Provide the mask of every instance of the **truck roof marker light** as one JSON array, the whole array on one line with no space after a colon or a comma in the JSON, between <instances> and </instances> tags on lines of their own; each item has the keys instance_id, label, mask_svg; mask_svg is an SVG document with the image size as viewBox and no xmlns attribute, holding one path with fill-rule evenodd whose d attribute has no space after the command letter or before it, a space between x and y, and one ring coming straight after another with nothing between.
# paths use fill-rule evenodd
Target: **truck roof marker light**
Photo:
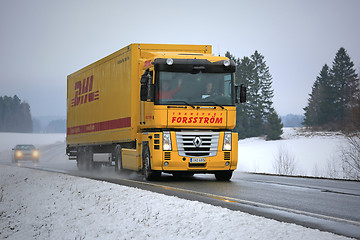
<instances>
[{"instance_id":1,"label":"truck roof marker light","mask_svg":"<svg viewBox=\"0 0 360 240\"><path fill-rule=\"evenodd\" d=\"M230 66L230 60L224 60L223 65L224 63L225 68L226 67Z\"/></svg>"},{"instance_id":2,"label":"truck roof marker light","mask_svg":"<svg viewBox=\"0 0 360 240\"><path fill-rule=\"evenodd\" d=\"M166 61L167 65L169 65L169 66L173 65L173 61L174 62L172 58L168 58Z\"/></svg>"}]
</instances>

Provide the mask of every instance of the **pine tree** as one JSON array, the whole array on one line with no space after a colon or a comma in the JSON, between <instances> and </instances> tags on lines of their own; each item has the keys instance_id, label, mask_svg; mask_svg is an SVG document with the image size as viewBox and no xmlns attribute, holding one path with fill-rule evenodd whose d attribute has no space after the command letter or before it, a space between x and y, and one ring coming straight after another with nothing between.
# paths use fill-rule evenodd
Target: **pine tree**
<instances>
[{"instance_id":1,"label":"pine tree","mask_svg":"<svg viewBox=\"0 0 360 240\"><path fill-rule=\"evenodd\" d=\"M260 136L263 132L263 106L261 92L261 80L256 69L256 63L251 59L245 56L241 61L239 68L239 70L242 74L242 75L246 74L247 76L246 80L247 84L247 98L248 100L246 104L247 109L246 110L248 117L249 123L249 127L247 132L247 136L250 137ZM246 68L242 67L246 65Z\"/></svg>"},{"instance_id":2,"label":"pine tree","mask_svg":"<svg viewBox=\"0 0 360 240\"><path fill-rule=\"evenodd\" d=\"M334 59L332 68L331 69L326 65L324 65L313 86L312 92L308 102L308 106L304 108L305 112L305 116L304 125L312 127L317 126L331 130L336 130L340 129L345 130L348 128L353 128L352 117L354 114L354 106L356 109L357 103L357 96L359 92L359 80L358 76L355 72L354 65L349 56L344 48L340 48Z\"/></svg>"},{"instance_id":3,"label":"pine tree","mask_svg":"<svg viewBox=\"0 0 360 240\"><path fill-rule=\"evenodd\" d=\"M272 81L272 77L263 56L256 50L255 53L250 57L244 57L241 59L236 59L236 57L227 52L225 56L235 61L237 65L237 69L235 75L235 80L238 85L242 84L247 87L247 102L237 106L237 117L235 131L239 132L239 139L244 138L258 136L266 134L265 123L267 120L268 115L274 111L272 99L273 98Z\"/></svg>"},{"instance_id":4,"label":"pine tree","mask_svg":"<svg viewBox=\"0 0 360 240\"><path fill-rule=\"evenodd\" d=\"M304 124L311 127L318 126L322 126L332 121L334 116L332 110L333 95L333 91L331 87L331 78L328 65L325 64L322 69L319 75L313 85L311 94L309 94L310 97L308 101L308 106L304 108L305 114Z\"/></svg>"},{"instance_id":5,"label":"pine tree","mask_svg":"<svg viewBox=\"0 0 360 240\"><path fill-rule=\"evenodd\" d=\"M278 115L275 110L272 110L267 116L267 127L266 132L268 141L269 140L276 140L280 139L283 132L282 127L283 129L283 124L281 123L281 119Z\"/></svg>"},{"instance_id":6,"label":"pine tree","mask_svg":"<svg viewBox=\"0 0 360 240\"><path fill-rule=\"evenodd\" d=\"M250 82L253 77L253 68L254 70L253 64L248 56L238 61L235 78L236 82L238 85L242 84L247 87L247 102L237 105L236 120L236 124L235 131L237 131L240 139L246 138L250 136L250 129L249 120L250 116L249 114L250 104L252 101L252 97L251 92L249 93Z\"/></svg>"},{"instance_id":7,"label":"pine tree","mask_svg":"<svg viewBox=\"0 0 360 240\"><path fill-rule=\"evenodd\" d=\"M351 60L349 56L344 48L340 48L337 53L334 59L333 64L331 71L332 85L331 87L334 89L334 93L335 99L333 103L333 110L335 118L334 120L340 128L345 128L347 115L356 100L355 97L358 90L358 86L359 80L354 68L354 64Z\"/></svg>"},{"instance_id":8,"label":"pine tree","mask_svg":"<svg viewBox=\"0 0 360 240\"><path fill-rule=\"evenodd\" d=\"M267 115L271 113L274 109L273 108L273 104L272 99L274 95L274 92L272 88L272 77L270 73L269 68L264 60L264 56L257 52L259 51L254 51L256 52L251 56L251 58L254 64L255 70L255 77L259 83L260 87L260 100L262 111L262 115L265 120L267 116Z\"/></svg>"},{"instance_id":9,"label":"pine tree","mask_svg":"<svg viewBox=\"0 0 360 240\"><path fill-rule=\"evenodd\" d=\"M326 125L332 122L334 115L332 109L332 102L334 102L334 94L333 90L331 86L331 79L330 70L327 64L325 64L322 69L320 73L320 76L317 77L318 85L318 91L319 97L318 110L317 121L318 125Z\"/></svg>"},{"instance_id":10,"label":"pine tree","mask_svg":"<svg viewBox=\"0 0 360 240\"><path fill-rule=\"evenodd\" d=\"M320 85L318 80L316 80L313 85L311 94L309 94L310 98L308 100L308 105L304 108L305 114L305 118L303 124L308 127L318 126L318 112L319 92L319 85Z\"/></svg>"}]
</instances>

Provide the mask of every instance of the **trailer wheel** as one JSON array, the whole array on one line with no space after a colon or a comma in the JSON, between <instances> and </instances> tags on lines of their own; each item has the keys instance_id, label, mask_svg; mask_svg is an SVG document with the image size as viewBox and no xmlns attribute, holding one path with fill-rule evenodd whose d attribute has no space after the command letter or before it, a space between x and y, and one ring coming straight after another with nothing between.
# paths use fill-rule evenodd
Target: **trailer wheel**
<instances>
[{"instance_id":1,"label":"trailer wheel","mask_svg":"<svg viewBox=\"0 0 360 240\"><path fill-rule=\"evenodd\" d=\"M215 175L216 179L219 181L229 181L231 179L233 171L218 171L220 172L216 172Z\"/></svg>"},{"instance_id":2,"label":"trailer wheel","mask_svg":"<svg viewBox=\"0 0 360 240\"><path fill-rule=\"evenodd\" d=\"M161 173L160 171L156 171L151 169L150 152L149 148L147 143L144 143L143 148L142 154L143 164L143 171L146 180L150 181L158 179L161 175Z\"/></svg>"},{"instance_id":3,"label":"trailer wheel","mask_svg":"<svg viewBox=\"0 0 360 240\"><path fill-rule=\"evenodd\" d=\"M115 170L118 174L119 173L123 170L122 165L122 149L120 145L117 145L115 148L114 152L115 158L114 156L115 166Z\"/></svg>"}]
</instances>

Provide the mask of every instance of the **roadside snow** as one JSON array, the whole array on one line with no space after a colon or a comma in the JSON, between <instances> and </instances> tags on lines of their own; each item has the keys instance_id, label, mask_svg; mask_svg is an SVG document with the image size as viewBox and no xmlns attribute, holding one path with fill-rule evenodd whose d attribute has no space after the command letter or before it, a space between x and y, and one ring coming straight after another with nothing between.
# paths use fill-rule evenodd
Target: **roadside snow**
<instances>
[{"instance_id":1,"label":"roadside snow","mask_svg":"<svg viewBox=\"0 0 360 240\"><path fill-rule=\"evenodd\" d=\"M329 233L306 228L292 224L284 223L210 205L123 186L50 172L0 165L0 239L345 239L347 238Z\"/></svg>"}]
</instances>

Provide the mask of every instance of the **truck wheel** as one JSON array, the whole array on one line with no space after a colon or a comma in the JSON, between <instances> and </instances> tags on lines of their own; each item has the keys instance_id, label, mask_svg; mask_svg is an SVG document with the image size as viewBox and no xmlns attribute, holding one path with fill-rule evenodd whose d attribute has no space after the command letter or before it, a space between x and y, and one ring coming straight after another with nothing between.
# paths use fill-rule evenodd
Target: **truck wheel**
<instances>
[{"instance_id":1,"label":"truck wheel","mask_svg":"<svg viewBox=\"0 0 360 240\"><path fill-rule=\"evenodd\" d=\"M233 171L218 171L220 172L216 172L215 175L216 179L219 181L229 181L231 179Z\"/></svg>"},{"instance_id":2,"label":"truck wheel","mask_svg":"<svg viewBox=\"0 0 360 240\"><path fill-rule=\"evenodd\" d=\"M114 156L115 166L115 170L118 174L119 173L123 170L122 165L122 149L120 145L117 145L115 148L114 152L115 158Z\"/></svg>"},{"instance_id":3,"label":"truck wheel","mask_svg":"<svg viewBox=\"0 0 360 240\"><path fill-rule=\"evenodd\" d=\"M145 176L145 179L149 181L155 180L161 176L161 172L153 170L151 168L150 153L148 145L145 142L144 144L142 153L143 163L143 172Z\"/></svg>"}]
</instances>

